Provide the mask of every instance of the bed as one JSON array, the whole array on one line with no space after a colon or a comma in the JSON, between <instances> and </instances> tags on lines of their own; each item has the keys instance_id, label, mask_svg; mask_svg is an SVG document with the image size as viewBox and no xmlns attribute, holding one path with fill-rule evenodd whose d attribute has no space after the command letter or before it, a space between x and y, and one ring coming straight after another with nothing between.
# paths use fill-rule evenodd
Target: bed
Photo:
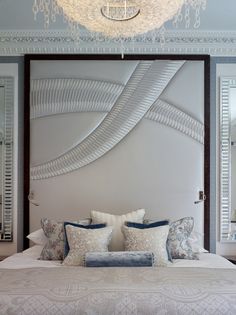
<instances>
[{"instance_id":1,"label":"bed","mask_svg":"<svg viewBox=\"0 0 236 315\"><path fill-rule=\"evenodd\" d=\"M193 230L192 218L187 217L173 222L166 221L145 223L133 223L135 227L127 226L132 223L125 221L129 218L135 221L143 218L144 209L140 209L124 215L114 215L92 211L92 217L99 217L108 224L112 224L113 229L112 240L114 238L113 247L122 241L117 233L124 223L129 231L137 233L149 232L145 236L154 235L155 243L162 243L162 237L154 233L167 230L169 234L160 247L167 253L167 243L170 251L172 247L169 238L175 244L172 234L176 234L181 246L171 251L171 256L180 255L181 259L171 259L166 255L166 263L159 266L158 261L164 256L159 247L155 253L156 247L146 248L153 251L156 257L151 267L121 267L87 267L86 262L86 256L83 264L77 265L78 261L68 264L64 264L69 255L73 256L73 244L70 239L69 227L78 230L83 230L88 236L91 231L97 232L102 231L111 227L99 227L96 223L96 229L88 230L79 223L61 222L45 219L41 221L44 231L39 230L30 234L28 238L39 244L31 247L21 253L14 254L0 263L0 296L1 314L101 314L148 314L234 314L236 310L235 300L236 296L236 266L220 256L210 253L198 243L199 236ZM60 255L57 247L59 242L54 235L62 236L59 230L63 226L66 237L61 241L65 251L65 241L69 242L69 250L64 260L55 260L54 254ZM94 246L95 239L91 244L76 248L76 253L80 256L84 246ZM124 233L124 243L126 247L129 240L128 236ZM152 238L143 240L144 247L147 242L151 244ZM129 248L124 247L127 251L118 253L129 254ZM142 246L142 240L138 239L138 246ZM48 258L49 244L51 253ZM132 241L136 235L132 233ZM109 245L113 244L110 238ZM92 225L86 223L86 227ZM51 235L47 233L49 228ZM81 239L82 243L87 241ZM43 252L46 256L42 256Z\"/></svg>"},{"instance_id":2,"label":"bed","mask_svg":"<svg viewBox=\"0 0 236 315\"><path fill-rule=\"evenodd\" d=\"M131 314L223 314L232 315L236 313L236 267L225 259L214 254L206 253L200 254L200 260L175 260L165 268L148 267L142 268L95 268L73 267L62 267L60 262L37 260L41 249L40 247L14 255L0 263L0 306L0 314L24 315L47 314Z\"/></svg>"},{"instance_id":3,"label":"bed","mask_svg":"<svg viewBox=\"0 0 236 315\"><path fill-rule=\"evenodd\" d=\"M206 314L232 315L236 313L236 268L227 259L205 251L210 249L210 233L214 242L214 235L210 232L209 150L209 60L207 56L126 56L123 61L117 56L48 56L28 55L26 59L26 108L25 127L26 143L30 142L30 147L25 147L25 210L24 241L26 250L10 257L0 263L0 314L22 315L53 314L103 315ZM87 242L81 235L94 232L81 231L85 228L63 223L64 232L60 232L60 240L68 233L69 251L63 262L39 244L28 248L27 236L45 225L49 218L62 222L87 218L96 210L104 211L99 220L91 219L96 224L105 224L98 229L107 229L107 235L112 232L112 239L106 244L111 252L119 250L120 236L113 242L113 231L108 231L117 224L106 217L118 219L127 251L153 250L153 247L140 247L140 244L156 244L154 234L160 237L161 248L155 247L155 267L85 267L68 260L74 245L72 236L79 231L82 244ZM187 242L192 234L193 226L196 233L201 236L200 247L196 260ZM176 255L176 249L170 246L170 241L177 242L180 234L185 236L181 255ZM143 213L137 220L126 215L137 208ZM130 233L132 241L137 233L134 245L126 243ZM185 219L192 224L179 225L175 223ZM142 227L126 225L127 221L142 225ZM161 220L168 222L157 226L151 225ZM44 230L46 237L50 238L51 224L48 231ZM173 261L167 255L170 248ZM145 207L147 223L144 222L144 211ZM100 238L94 237L92 245Z\"/></svg>"}]
</instances>

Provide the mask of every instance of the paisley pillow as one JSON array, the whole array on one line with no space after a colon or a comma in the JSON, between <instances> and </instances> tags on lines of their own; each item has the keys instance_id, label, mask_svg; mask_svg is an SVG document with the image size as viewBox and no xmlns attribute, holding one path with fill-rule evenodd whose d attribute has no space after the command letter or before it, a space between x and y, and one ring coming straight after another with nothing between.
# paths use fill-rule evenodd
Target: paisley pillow
<instances>
[{"instance_id":1,"label":"paisley pillow","mask_svg":"<svg viewBox=\"0 0 236 315\"><path fill-rule=\"evenodd\" d=\"M64 244L65 240L64 233L64 227L63 222L58 222L54 220L44 218L42 219L41 220L41 226L47 239L47 241L42 251L39 259L44 260L63 260L64 254ZM90 219L84 219L86 220L81 220L76 222L84 225L90 223Z\"/></svg>"},{"instance_id":2,"label":"paisley pillow","mask_svg":"<svg viewBox=\"0 0 236 315\"><path fill-rule=\"evenodd\" d=\"M70 249L68 254L64 260L62 265L71 266L85 266L85 254L89 252L108 252L108 245L111 239L112 231L112 227L110 226L102 228L96 229L86 229L69 225L65 227L69 245Z\"/></svg>"},{"instance_id":3,"label":"paisley pillow","mask_svg":"<svg viewBox=\"0 0 236 315\"><path fill-rule=\"evenodd\" d=\"M170 223L170 226L169 233L167 241L167 245L169 248L172 259L189 259L194 260L199 259L197 254L193 252L193 251L189 238L192 232L194 225L194 218L192 217L185 217L181 219Z\"/></svg>"}]
</instances>

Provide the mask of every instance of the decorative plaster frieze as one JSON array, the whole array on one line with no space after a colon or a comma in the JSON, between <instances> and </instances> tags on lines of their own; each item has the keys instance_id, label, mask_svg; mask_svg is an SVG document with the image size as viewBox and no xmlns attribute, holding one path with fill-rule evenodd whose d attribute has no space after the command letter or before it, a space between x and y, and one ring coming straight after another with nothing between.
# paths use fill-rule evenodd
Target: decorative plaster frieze
<instances>
[{"instance_id":1,"label":"decorative plaster frieze","mask_svg":"<svg viewBox=\"0 0 236 315\"><path fill-rule=\"evenodd\" d=\"M92 111L97 112L109 112L124 88L124 86L116 83L94 80L71 78L46 78L42 79L31 79L30 108L30 115L31 119L40 117L73 112L88 112Z\"/></svg>"},{"instance_id":2,"label":"decorative plaster frieze","mask_svg":"<svg viewBox=\"0 0 236 315\"><path fill-rule=\"evenodd\" d=\"M47 30L35 31L26 30L16 31L0 31L0 55L23 55L29 53L78 53L89 54L109 53L113 54L118 53L130 54L128 53L142 54L146 53L167 54L209 54L213 56L229 56L236 55L236 31L200 31L194 30L182 31L178 30L172 31L167 31L165 36L166 40L165 45L161 45L160 40L156 35L152 35L143 37L137 37L131 40L121 42L109 40L105 38L96 38L84 32L79 42L75 42L68 31L62 30L51 31Z\"/></svg>"},{"instance_id":3,"label":"decorative plaster frieze","mask_svg":"<svg viewBox=\"0 0 236 315\"><path fill-rule=\"evenodd\" d=\"M31 79L30 108L30 119L36 119L41 117L76 112L103 112L107 113L111 110L117 99L122 93L124 86L116 83L110 82L72 78L46 78L42 79ZM203 144L204 142L204 125L200 122L173 105L159 99L152 105L152 106L145 116L145 118L155 121L177 130Z\"/></svg>"},{"instance_id":4,"label":"decorative plaster frieze","mask_svg":"<svg viewBox=\"0 0 236 315\"><path fill-rule=\"evenodd\" d=\"M196 119L174 106L162 100L158 99L153 105L148 112L145 117L149 119L170 127L181 132L182 133L203 144L204 144L204 125Z\"/></svg>"},{"instance_id":5,"label":"decorative plaster frieze","mask_svg":"<svg viewBox=\"0 0 236 315\"><path fill-rule=\"evenodd\" d=\"M141 61L135 69L124 89L117 101L101 123L91 134L80 143L69 151L63 154L59 157L55 159L40 165L31 167L31 179L43 179L67 173L80 168L96 160L105 154L121 141L142 119L153 104L158 98L174 76L186 61Z\"/></svg>"}]
</instances>

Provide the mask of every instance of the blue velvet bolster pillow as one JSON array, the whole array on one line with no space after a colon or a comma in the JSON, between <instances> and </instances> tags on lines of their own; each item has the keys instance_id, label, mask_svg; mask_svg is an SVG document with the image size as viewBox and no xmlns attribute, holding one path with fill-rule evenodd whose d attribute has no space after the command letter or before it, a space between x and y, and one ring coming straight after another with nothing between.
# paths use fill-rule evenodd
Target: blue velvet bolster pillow
<instances>
[{"instance_id":1,"label":"blue velvet bolster pillow","mask_svg":"<svg viewBox=\"0 0 236 315\"><path fill-rule=\"evenodd\" d=\"M142 251L126 251L122 252L92 252L86 253L85 258L85 266L88 267L148 267L153 266L153 262L154 256L152 252Z\"/></svg>"},{"instance_id":2,"label":"blue velvet bolster pillow","mask_svg":"<svg viewBox=\"0 0 236 315\"><path fill-rule=\"evenodd\" d=\"M141 223L129 222L125 222L126 226L140 229L144 229L157 227L167 225L169 224L169 221L167 220L161 220L163 221L159 221L148 223ZM168 260L172 262L173 261L171 256L170 251L167 245L166 244L166 248L168 256Z\"/></svg>"},{"instance_id":3,"label":"blue velvet bolster pillow","mask_svg":"<svg viewBox=\"0 0 236 315\"><path fill-rule=\"evenodd\" d=\"M65 239L64 252L64 259L68 254L70 249L66 232L66 225L73 225L71 226L87 229L97 229L106 227L106 225L105 223L97 224L82 225L82 224L68 222L64 222Z\"/></svg>"}]
</instances>

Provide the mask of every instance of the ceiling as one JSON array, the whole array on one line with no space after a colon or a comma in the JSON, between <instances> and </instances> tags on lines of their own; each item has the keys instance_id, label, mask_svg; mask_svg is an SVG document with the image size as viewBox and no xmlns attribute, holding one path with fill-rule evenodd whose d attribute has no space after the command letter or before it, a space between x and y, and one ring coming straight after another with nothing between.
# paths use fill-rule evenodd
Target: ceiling
<instances>
[{"instance_id":1,"label":"ceiling","mask_svg":"<svg viewBox=\"0 0 236 315\"><path fill-rule=\"evenodd\" d=\"M49 29L45 30L43 26L43 17L39 15L35 23L32 11L33 0L0 0L0 55L9 54L15 54L31 52L55 52L56 49L60 52L93 52L113 52L111 47L118 49L116 44L111 42L95 43L94 40L86 39L77 45L72 41L67 30L67 26L63 22L62 18L58 17L56 23L51 25ZM165 47L160 47L160 43L148 43L138 40L133 47L137 50L149 52L167 52L174 53L178 52L189 53L209 53L213 55L236 55L236 20L235 16L236 10L236 0L207 0L207 6L206 10L201 12L201 24L199 29L189 29L186 31L182 25L177 29L174 28L171 22L167 22L165 26L169 33L169 39L166 43ZM128 43L125 51L131 51ZM47 42L44 38L47 37Z\"/></svg>"},{"instance_id":2,"label":"ceiling","mask_svg":"<svg viewBox=\"0 0 236 315\"><path fill-rule=\"evenodd\" d=\"M27 30L43 29L43 20L39 18L36 24L33 18L32 7L34 0L0 0L0 30L11 30L13 29L18 30L22 29ZM199 30L206 30L210 31L221 30L221 31L228 30L236 30L236 20L235 16L236 12L236 0L207 0L207 6L206 10L202 12L201 17L201 25ZM50 29L66 29L66 26L63 22L61 18L57 18L57 23L52 25ZM173 29L172 22L167 24L168 29Z\"/></svg>"}]
</instances>

